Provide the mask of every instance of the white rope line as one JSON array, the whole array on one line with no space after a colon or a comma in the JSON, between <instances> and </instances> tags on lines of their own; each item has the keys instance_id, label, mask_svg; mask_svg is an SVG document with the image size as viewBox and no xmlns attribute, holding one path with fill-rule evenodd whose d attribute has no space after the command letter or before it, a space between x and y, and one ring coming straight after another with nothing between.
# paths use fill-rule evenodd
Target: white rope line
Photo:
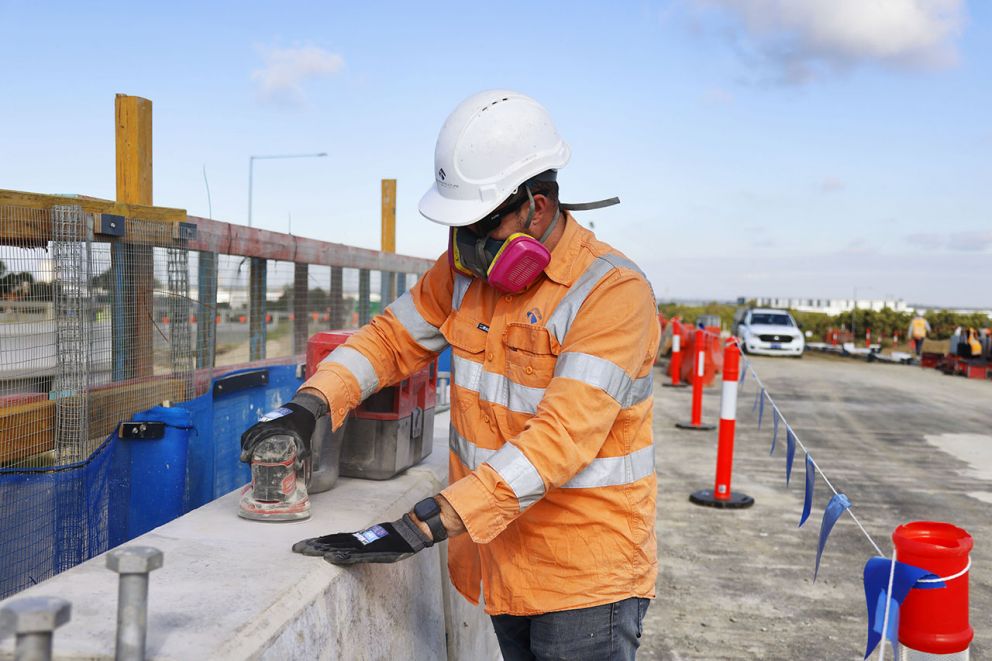
<instances>
[{"instance_id":1,"label":"white rope line","mask_svg":"<svg viewBox=\"0 0 992 661\"><path fill-rule=\"evenodd\" d=\"M884 655L886 643L892 592L896 562L897 553L895 547L893 549L888 580L888 586L886 592L886 598L883 619L881 638L879 645L879 661L884 661Z\"/></svg>"},{"instance_id":2,"label":"white rope line","mask_svg":"<svg viewBox=\"0 0 992 661\"><path fill-rule=\"evenodd\" d=\"M820 476L834 495L839 495L838 491L832 484L824 472L810 454L807 448L772 398L764 384L756 372L750 360L747 360L744 368L749 371L760 388L758 396L767 398L773 409L785 425L787 433L791 433L796 442L810 459L815 470ZM851 517L868 541L872 545L879 556L885 557L885 555L854 513L853 505L844 511Z\"/></svg>"},{"instance_id":3,"label":"white rope line","mask_svg":"<svg viewBox=\"0 0 992 661\"><path fill-rule=\"evenodd\" d=\"M937 583L950 581L962 577L970 571L972 564L972 558L969 556L966 566L958 572L950 576L927 579L919 579L916 583Z\"/></svg>"}]
</instances>

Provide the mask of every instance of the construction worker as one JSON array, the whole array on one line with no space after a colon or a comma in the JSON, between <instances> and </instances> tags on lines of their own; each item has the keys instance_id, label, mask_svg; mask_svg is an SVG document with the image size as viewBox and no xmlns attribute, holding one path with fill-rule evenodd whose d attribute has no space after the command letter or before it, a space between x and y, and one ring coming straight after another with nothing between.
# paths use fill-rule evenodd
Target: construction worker
<instances>
[{"instance_id":1,"label":"construction worker","mask_svg":"<svg viewBox=\"0 0 992 661\"><path fill-rule=\"evenodd\" d=\"M965 341L968 346L968 352L971 358L981 358L983 353L983 348L978 330L973 327L969 327L966 333L966 337Z\"/></svg>"},{"instance_id":2,"label":"construction worker","mask_svg":"<svg viewBox=\"0 0 992 661\"><path fill-rule=\"evenodd\" d=\"M911 339L914 345L914 350L917 357L921 355L923 342L928 334L931 330L929 323L922 315L917 314L911 321L909 326L908 335Z\"/></svg>"},{"instance_id":3,"label":"construction worker","mask_svg":"<svg viewBox=\"0 0 992 661\"><path fill-rule=\"evenodd\" d=\"M295 433L306 439L319 415L329 411L335 430L362 399L422 368L447 346L453 348L449 486L400 519L353 533L337 533L296 543L293 550L338 564L397 561L448 538L448 570L455 589L477 605L481 588L504 658L633 659L638 646L642 620L654 592L657 567L654 525L656 489L652 427L652 367L660 337L652 288L635 264L580 225L568 210L595 208L618 200L572 206L558 201L557 171L569 162L570 152L543 106L519 93L499 90L479 93L461 103L443 124L435 148L435 181L418 207L424 217L449 228L449 248L411 289L326 358L279 417L254 425L241 439L245 448L272 434Z\"/></svg>"}]
</instances>

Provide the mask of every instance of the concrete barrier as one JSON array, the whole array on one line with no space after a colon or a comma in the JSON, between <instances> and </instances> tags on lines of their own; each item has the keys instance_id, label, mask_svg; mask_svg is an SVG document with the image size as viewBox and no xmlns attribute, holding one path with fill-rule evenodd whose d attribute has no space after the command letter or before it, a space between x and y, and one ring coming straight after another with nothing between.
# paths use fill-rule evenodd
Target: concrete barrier
<instances>
[{"instance_id":1,"label":"concrete barrier","mask_svg":"<svg viewBox=\"0 0 992 661\"><path fill-rule=\"evenodd\" d=\"M305 522L259 523L237 517L238 490L127 543L159 548L165 555L164 566L151 575L148 618L147 654L150 659L185 661L200 659L500 659L489 618L450 588L445 565L445 545L428 549L401 563L343 568L290 552L291 545L300 539L338 531L358 530L373 523L397 519L417 501L438 491L447 480L448 414L436 417L434 450L425 461L393 479L382 482L342 478L336 488L313 497L313 516ZM6 600L45 595L62 597L72 602L73 618L55 636L54 659L113 659L116 621L117 575L106 569L106 558L101 555ZM0 644L0 658L12 658L13 639Z\"/></svg>"}]
</instances>

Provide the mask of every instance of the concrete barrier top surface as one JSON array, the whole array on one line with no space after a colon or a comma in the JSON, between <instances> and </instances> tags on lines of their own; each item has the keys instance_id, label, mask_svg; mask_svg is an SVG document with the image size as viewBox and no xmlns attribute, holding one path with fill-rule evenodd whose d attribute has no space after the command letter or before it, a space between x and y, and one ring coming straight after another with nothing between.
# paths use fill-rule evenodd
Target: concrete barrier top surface
<instances>
[{"instance_id":1,"label":"concrete barrier top surface","mask_svg":"<svg viewBox=\"0 0 992 661\"><path fill-rule=\"evenodd\" d=\"M260 658L296 619L314 618L306 606L326 602L330 585L348 583L349 598L335 597L342 613L366 590L381 588L373 584L397 579L390 573L429 573L438 594L427 610L440 609L440 563L434 548L400 564L365 568L339 568L316 558L291 553L292 544L302 539L340 531L358 530L377 522L397 519L420 499L437 492L447 480L449 414L436 415L433 453L424 461L388 482L343 478L330 491L312 496L312 515L307 521L279 523L248 521L237 516L240 488L122 546L153 546L164 552L164 566L150 574L147 650L149 659L225 659ZM106 568L105 553L3 601L0 605L29 596L58 596L72 602L71 621L55 632L54 658L111 659L114 655L118 575ZM0 643L0 658L8 658L13 649L13 636ZM437 630L440 641L425 642L431 650L444 646L443 622ZM395 604L397 608L417 609L415 604ZM326 656L326 644L322 652L308 658Z\"/></svg>"}]
</instances>

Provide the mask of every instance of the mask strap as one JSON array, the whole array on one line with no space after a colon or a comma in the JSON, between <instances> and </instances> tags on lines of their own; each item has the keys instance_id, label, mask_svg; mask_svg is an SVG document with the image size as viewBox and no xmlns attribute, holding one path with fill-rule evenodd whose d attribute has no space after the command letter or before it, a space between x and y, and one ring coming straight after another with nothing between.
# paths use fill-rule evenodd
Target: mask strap
<instances>
[{"instance_id":1,"label":"mask strap","mask_svg":"<svg viewBox=\"0 0 992 661\"><path fill-rule=\"evenodd\" d=\"M527 217L523 224L523 229L528 230L532 222L534 216L535 210L535 203L534 198L531 192L530 187L525 185L525 190L527 194L529 202L529 209Z\"/></svg>"},{"instance_id":2,"label":"mask strap","mask_svg":"<svg viewBox=\"0 0 992 661\"><path fill-rule=\"evenodd\" d=\"M555 228L559 220L561 211L561 206L559 205L556 209L555 215L554 216L548 227L541 237L539 241L543 244L546 242Z\"/></svg>"},{"instance_id":3,"label":"mask strap","mask_svg":"<svg viewBox=\"0 0 992 661\"><path fill-rule=\"evenodd\" d=\"M485 251L486 241L486 237L480 237L475 240L475 244L474 246L478 262L476 263L484 265L488 264L489 260L486 255Z\"/></svg>"},{"instance_id":4,"label":"mask strap","mask_svg":"<svg viewBox=\"0 0 992 661\"><path fill-rule=\"evenodd\" d=\"M567 210L592 210L611 206L619 204L621 200L617 197L610 198L597 201L585 203L561 203L560 208Z\"/></svg>"}]
</instances>

